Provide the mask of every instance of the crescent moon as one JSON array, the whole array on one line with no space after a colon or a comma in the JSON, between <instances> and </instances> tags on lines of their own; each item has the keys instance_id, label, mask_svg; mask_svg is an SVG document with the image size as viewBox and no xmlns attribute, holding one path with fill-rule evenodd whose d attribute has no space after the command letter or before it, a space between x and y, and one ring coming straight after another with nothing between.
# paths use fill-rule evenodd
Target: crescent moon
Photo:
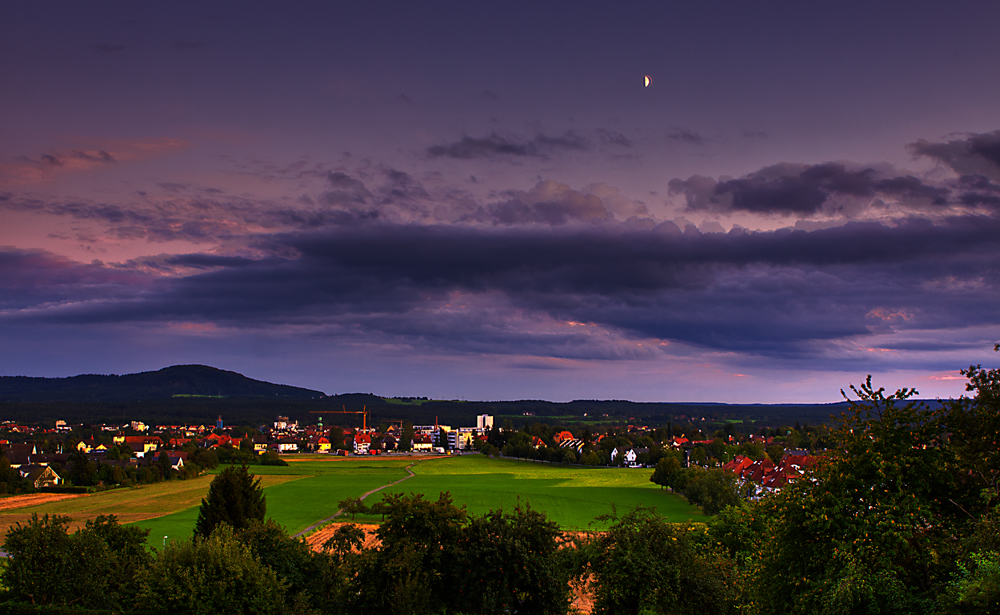
<instances>
[{"instance_id":1,"label":"crescent moon","mask_svg":"<svg viewBox=\"0 0 1000 615\"><path fill-rule=\"evenodd\" d=\"M651 83L651 77L648 75L647 74L644 78L645 87L649 87L649 86Z\"/></svg>"}]
</instances>

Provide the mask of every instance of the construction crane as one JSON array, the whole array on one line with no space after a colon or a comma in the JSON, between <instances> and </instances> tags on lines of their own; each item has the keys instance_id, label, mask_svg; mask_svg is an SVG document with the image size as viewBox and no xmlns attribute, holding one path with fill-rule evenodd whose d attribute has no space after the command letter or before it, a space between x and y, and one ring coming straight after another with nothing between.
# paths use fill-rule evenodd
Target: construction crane
<instances>
[{"instance_id":1,"label":"construction crane","mask_svg":"<svg viewBox=\"0 0 1000 615\"><path fill-rule=\"evenodd\" d=\"M369 414L366 409L366 404L361 411L347 411L345 406L342 407L345 408L341 411L310 411L310 413L317 414L361 414L363 417L363 431L367 431L367 415Z\"/></svg>"}]
</instances>

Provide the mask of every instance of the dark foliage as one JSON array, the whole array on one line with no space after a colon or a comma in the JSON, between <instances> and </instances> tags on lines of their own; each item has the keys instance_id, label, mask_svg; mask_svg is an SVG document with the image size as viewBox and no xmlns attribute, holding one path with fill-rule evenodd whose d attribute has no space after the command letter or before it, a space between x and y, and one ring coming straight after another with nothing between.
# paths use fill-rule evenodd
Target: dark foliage
<instances>
[{"instance_id":1,"label":"dark foliage","mask_svg":"<svg viewBox=\"0 0 1000 615\"><path fill-rule=\"evenodd\" d=\"M83 375L66 378L44 378L17 376L0 376L0 401L122 401L167 398L177 395L192 396L249 397L272 397L310 399L323 397L323 392L285 385L278 385L251 379L237 373L202 365L181 365L164 368L158 371L123 375Z\"/></svg>"},{"instance_id":2,"label":"dark foliage","mask_svg":"<svg viewBox=\"0 0 1000 615\"><path fill-rule=\"evenodd\" d=\"M462 555L456 578L456 610L463 613L545 615L565 613L567 608L569 571L563 558L559 557L560 532L558 526L536 511L518 506L513 512L493 511L481 517L474 517L463 530L459 545Z\"/></svg>"},{"instance_id":3,"label":"dark foliage","mask_svg":"<svg viewBox=\"0 0 1000 615\"><path fill-rule=\"evenodd\" d=\"M244 530L255 522L263 522L266 514L266 499L259 480L250 474L246 466L227 466L215 477L210 485L207 497L203 498L195 528L195 536L208 537L218 525L224 523L237 530Z\"/></svg>"},{"instance_id":4,"label":"dark foliage","mask_svg":"<svg viewBox=\"0 0 1000 615\"><path fill-rule=\"evenodd\" d=\"M719 614L734 612L738 594L734 571L728 559L705 538L703 532L692 527L666 522L649 509L637 509L621 517L612 516L615 522L609 530L581 546L586 564L582 571L595 576L595 596L594 613L598 615L637 615L648 613L696 613Z\"/></svg>"},{"instance_id":5,"label":"dark foliage","mask_svg":"<svg viewBox=\"0 0 1000 615\"><path fill-rule=\"evenodd\" d=\"M149 565L150 558L145 549L145 542L148 530L120 525L114 516L100 516L73 535L67 533L68 517L34 515L26 525L18 523L8 531L3 548L10 556L0 578L8 589L8 596L14 600L49 605L73 605L88 608L118 609L132 605L132 600L137 590L137 575Z\"/></svg>"}]
</instances>

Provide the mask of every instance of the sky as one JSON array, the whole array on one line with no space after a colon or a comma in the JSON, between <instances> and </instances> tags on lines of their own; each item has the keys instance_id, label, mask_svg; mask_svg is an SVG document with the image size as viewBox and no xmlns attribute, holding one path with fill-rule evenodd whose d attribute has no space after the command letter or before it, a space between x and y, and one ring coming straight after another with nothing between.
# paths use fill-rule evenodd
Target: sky
<instances>
[{"instance_id":1,"label":"sky","mask_svg":"<svg viewBox=\"0 0 1000 615\"><path fill-rule=\"evenodd\" d=\"M611 399L761 403L839 401L842 390L872 374L875 386L916 388L923 397L955 397L965 392L961 368L996 365L1000 332L1000 50L995 33L1000 4L979 1L933 2L670 1L625 3L553 2L2 3L0 14L0 374L38 376L139 372L194 362L317 390L445 399Z\"/></svg>"}]
</instances>

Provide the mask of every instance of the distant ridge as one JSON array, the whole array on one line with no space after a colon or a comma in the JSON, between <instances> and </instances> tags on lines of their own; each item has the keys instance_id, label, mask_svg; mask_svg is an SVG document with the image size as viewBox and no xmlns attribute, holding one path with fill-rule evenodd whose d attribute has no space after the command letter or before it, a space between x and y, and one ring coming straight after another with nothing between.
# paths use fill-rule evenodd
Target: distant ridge
<instances>
[{"instance_id":1,"label":"distant ridge","mask_svg":"<svg viewBox=\"0 0 1000 615\"><path fill-rule=\"evenodd\" d=\"M21 376L0 376L0 401L21 402L112 402L137 401L185 396L235 398L258 398L296 400L318 399L326 396L323 392L251 379L241 374L203 365L177 365L150 372L120 375L81 375L64 378L29 377Z\"/></svg>"}]
</instances>

